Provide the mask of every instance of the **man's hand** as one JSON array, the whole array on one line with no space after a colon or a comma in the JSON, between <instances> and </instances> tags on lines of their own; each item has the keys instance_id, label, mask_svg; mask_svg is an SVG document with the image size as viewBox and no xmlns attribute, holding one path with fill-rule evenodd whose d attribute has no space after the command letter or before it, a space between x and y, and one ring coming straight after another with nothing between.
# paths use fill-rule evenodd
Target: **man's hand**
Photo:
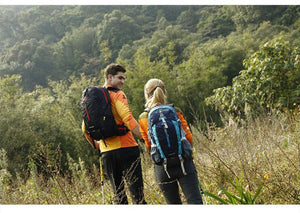
<instances>
[{"instance_id":1,"label":"man's hand","mask_svg":"<svg viewBox=\"0 0 300 213\"><path fill-rule=\"evenodd\" d=\"M137 125L132 131L132 132L138 139L142 139L142 136L139 130L139 125Z\"/></svg>"}]
</instances>

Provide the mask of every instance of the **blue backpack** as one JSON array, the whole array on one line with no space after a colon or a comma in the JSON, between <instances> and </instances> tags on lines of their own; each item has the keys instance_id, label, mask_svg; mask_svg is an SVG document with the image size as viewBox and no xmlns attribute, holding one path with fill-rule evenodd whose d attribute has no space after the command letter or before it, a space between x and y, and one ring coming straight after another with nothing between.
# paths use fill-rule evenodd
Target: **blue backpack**
<instances>
[{"instance_id":1,"label":"blue backpack","mask_svg":"<svg viewBox=\"0 0 300 213\"><path fill-rule=\"evenodd\" d=\"M185 137L185 133L182 128L180 120L173 106L174 105L160 105L151 109L148 115L148 136L151 143L151 157L154 163L158 165L163 165L164 169L170 179L170 176L167 170L168 167L180 166L184 175L187 175L183 163L184 159L191 158L192 154L192 149L190 144Z\"/></svg>"}]
</instances>

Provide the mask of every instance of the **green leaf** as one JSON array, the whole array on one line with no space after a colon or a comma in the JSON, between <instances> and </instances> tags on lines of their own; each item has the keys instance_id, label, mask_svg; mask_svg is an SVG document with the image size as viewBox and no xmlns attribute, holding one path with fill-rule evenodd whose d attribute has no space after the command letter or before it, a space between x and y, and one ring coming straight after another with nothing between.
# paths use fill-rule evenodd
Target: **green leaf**
<instances>
[{"instance_id":1,"label":"green leaf","mask_svg":"<svg viewBox=\"0 0 300 213\"><path fill-rule=\"evenodd\" d=\"M222 186L219 184L219 186L223 192L229 199L231 202L232 203L233 203L234 205L235 201L237 201L242 204L245 204L242 199L238 197L232 193L228 191Z\"/></svg>"},{"instance_id":2,"label":"green leaf","mask_svg":"<svg viewBox=\"0 0 300 213\"><path fill-rule=\"evenodd\" d=\"M260 193L262 189L263 185L262 183L258 188L255 194L254 195L254 196L252 200L254 205L256 199Z\"/></svg>"},{"instance_id":3,"label":"green leaf","mask_svg":"<svg viewBox=\"0 0 300 213\"><path fill-rule=\"evenodd\" d=\"M217 200L223 204L228 204L228 202L221 198L213 194L206 191L205 190L205 195L207 195Z\"/></svg>"}]
</instances>

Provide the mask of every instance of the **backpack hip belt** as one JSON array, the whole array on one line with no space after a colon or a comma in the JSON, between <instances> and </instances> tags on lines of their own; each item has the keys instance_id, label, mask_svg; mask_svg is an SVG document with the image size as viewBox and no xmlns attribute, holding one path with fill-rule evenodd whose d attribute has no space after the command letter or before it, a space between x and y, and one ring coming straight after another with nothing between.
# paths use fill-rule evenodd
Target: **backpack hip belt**
<instances>
[{"instance_id":1,"label":"backpack hip belt","mask_svg":"<svg viewBox=\"0 0 300 213\"><path fill-rule=\"evenodd\" d=\"M180 163L181 168L184 175L187 175L186 171L184 167L184 160L181 155L177 156L179 157ZM166 173L169 179L170 178L171 178L168 172L167 167L167 158L164 158L163 166L164 170Z\"/></svg>"}]
</instances>

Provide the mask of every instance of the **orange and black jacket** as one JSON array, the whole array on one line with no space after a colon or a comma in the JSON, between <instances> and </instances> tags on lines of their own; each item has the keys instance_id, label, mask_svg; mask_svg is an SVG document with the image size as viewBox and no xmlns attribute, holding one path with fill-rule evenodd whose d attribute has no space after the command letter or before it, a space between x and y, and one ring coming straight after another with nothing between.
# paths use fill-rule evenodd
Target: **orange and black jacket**
<instances>
[{"instance_id":1,"label":"orange and black jacket","mask_svg":"<svg viewBox=\"0 0 300 213\"><path fill-rule=\"evenodd\" d=\"M127 98L125 94L122 90L116 89L114 90L109 90L109 95L111 100L112 108L112 112L116 121L117 125L121 125L124 124L129 130L131 130L137 127L138 123L134 118L130 110L128 103ZM129 131L126 135L120 136L115 136L105 139L106 147L102 140L101 139L99 143L96 143L96 148L98 148L100 142L100 148L101 152L105 152L118 149L121 148L129 147L138 146L138 145L133 136L131 132L131 131ZM87 134L86 135L84 122L82 122L82 130L86 138L89 142L92 142L92 140ZM112 86L108 84L104 86L107 88Z\"/></svg>"},{"instance_id":2,"label":"orange and black jacket","mask_svg":"<svg viewBox=\"0 0 300 213\"><path fill-rule=\"evenodd\" d=\"M140 114L139 119L140 130L142 137L145 142L146 147L150 148L151 146L151 142L149 141L148 134L148 112L144 112ZM177 111L177 114L181 122L182 127L186 134L186 137L187 139L190 143L192 146L193 137L187 122L184 117L181 111L176 107L175 106L175 110Z\"/></svg>"}]
</instances>

